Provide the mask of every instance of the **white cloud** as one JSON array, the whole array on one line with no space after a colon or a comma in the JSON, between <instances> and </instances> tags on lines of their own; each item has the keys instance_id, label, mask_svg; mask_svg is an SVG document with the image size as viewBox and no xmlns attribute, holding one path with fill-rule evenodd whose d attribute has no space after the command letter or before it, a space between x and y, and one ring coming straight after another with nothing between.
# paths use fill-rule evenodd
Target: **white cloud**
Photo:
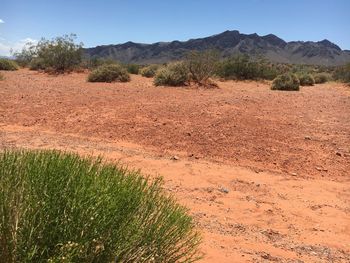
<instances>
[{"instance_id":1,"label":"white cloud","mask_svg":"<svg viewBox=\"0 0 350 263\"><path fill-rule=\"evenodd\" d=\"M16 42L11 42L4 40L6 39L1 38L0 41L0 56L10 56L12 51L16 52L17 51L21 51L24 46L28 43L33 43L33 44L37 43L37 40L31 38L27 38L20 40Z\"/></svg>"},{"instance_id":2,"label":"white cloud","mask_svg":"<svg viewBox=\"0 0 350 263\"><path fill-rule=\"evenodd\" d=\"M0 24L3 23L5 23L4 20L0 19Z\"/></svg>"}]
</instances>

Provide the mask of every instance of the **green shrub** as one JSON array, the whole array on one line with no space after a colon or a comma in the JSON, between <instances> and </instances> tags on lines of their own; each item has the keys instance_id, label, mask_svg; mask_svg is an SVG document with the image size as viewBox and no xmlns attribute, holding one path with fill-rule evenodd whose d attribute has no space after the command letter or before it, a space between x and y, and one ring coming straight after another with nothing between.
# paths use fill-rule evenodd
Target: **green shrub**
<instances>
[{"instance_id":1,"label":"green shrub","mask_svg":"<svg viewBox=\"0 0 350 263\"><path fill-rule=\"evenodd\" d=\"M220 77L225 79L244 80L253 80L264 79L271 80L275 78L279 74L283 72L276 65L269 63L263 59L257 60L253 60L246 55L239 55L237 56L233 56L224 60L219 63L217 74Z\"/></svg>"},{"instance_id":2,"label":"green shrub","mask_svg":"<svg viewBox=\"0 0 350 263\"><path fill-rule=\"evenodd\" d=\"M331 80L331 78L330 74L326 73L318 73L314 75L314 79L316 84L320 84L325 83Z\"/></svg>"},{"instance_id":3,"label":"green shrub","mask_svg":"<svg viewBox=\"0 0 350 263\"><path fill-rule=\"evenodd\" d=\"M315 84L315 81L312 75L310 74L303 74L299 76L299 81L301 86L311 86Z\"/></svg>"},{"instance_id":4,"label":"green shrub","mask_svg":"<svg viewBox=\"0 0 350 263\"><path fill-rule=\"evenodd\" d=\"M140 69L140 74L144 77L150 78L155 76L156 72L159 68L159 65L151 65L144 67Z\"/></svg>"},{"instance_id":5,"label":"green shrub","mask_svg":"<svg viewBox=\"0 0 350 263\"><path fill-rule=\"evenodd\" d=\"M115 64L111 64L109 65L102 65L95 69L89 74L88 79L89 82L115 82L117 81L122 82L126 82L130 81L130 77L126 69L119 65Z\"/></svg>"},{"instance_id":6,"label":"green shrub","mask_svg":"<svg viewBox=\"0 0 350 263\"><path fill-rule=\"evenodd\" d=\"M42 39L35 45L29 45L24 47L21 52L15 54L16 58L21 64L25 65L29 65L31 69L42 69L55 73L63 73L71 71L79 67L82 60L82 43L78 44L75 44L76 35L73 34L69 35L65 35L61 37L57 37L51 40Z\"/></svg>"},{"instance_id":7,"label":"green shrub","mask_svg":"<svg viewBox=\"0 0 350 263\"><path fill-rule=\"evenodd\" d=\"M0 70L11 71L18 70L18 66L16 62L8 59L0 58Z\"/></svg>"},{"instance_id":8,"label":"green shrub","mask_svg":"<svg viewBox=\"0 0 350 263\"><path fill-rule=\"evenodd\" d=\"M200 85L206 85L210 83L209 78L213 77L216 73L219 60L219 53L214 50L207 50L205 51L193 51L188 54L185 59L185 62L190 74L190 77L192 81Z\"/></svg>"},{"instance_id":9,"label":"green shrub","mask_svg":"<svg viewBox=\"0 0 350 263\"><path fill-rule=\"evenodd\" d=\"M135 75L139 74L139 73L141 66L136 64L128 64L125 66L127 71L129 72L127 73L133 74L137 74Z\"/></svg>"},{"instance_id":10,"label":"green shrub","mask_svg":"<svg viewBox=\"0 0 350 263\"><path fill-rule=\"evenodd\" d=\"M41 58L35 57L37 58L33 58L29 64L29 69L32 70L45 70L46 68L44 60Z\"/></svg>"},{"instance_id":11,"label":"green shrub","mask_svg":"<svg viewBox=\"0 0 350 263\"><path fill-rule=\"evenodd\" d=\"M81 66L82 68L89 69L95 69L100 66L105 65L118 64L117 61L110 59L101 58L95 57L91 57L93 58L86 58L82 61Z\"/></svg>"},{"instance_id":12,"label":"green shrub","mask_svg":"<svg viewBox=\"0 0 350 263\"><path fill-rule=\"evenodd\" d=\"M183 86L187 84L189 80L189 73L188 69L184 63L185 62L175 62L163 67L158 70L155 76L154 80L154 84L157 86Z\"/></svg>"},{"instance_id":13,"label":"green shrub","mask_svg":"<svg viewBox=\"0 0 350 263\"><path fill-rule=\"evenodd\" d=\"M274 90L285 90L298 91L299 89L299 80L295 74L292 74L287 73L280 75L275 78L272 83L271 89Z\"/></svg>"},{"instance_id":14,"label":"green shrub","mask_svg":"<svg viewBox=\"0 0 350 263\"><path fill-rule=\"evenodd\" d=\"M32 43L26 43L25 45L20 52L15 52L14 55L15 59L16 57L16 62L22 67L26 67L30 65L31 61L35 58L37 50L36 51L37 46Z\"/></svg>"},{"instance_id":15,"label":"green shrub","mask_svg":"<svg viewBox=\"0 0 350 263\"><path fill-rule=\"evenodd\" d=\"M349 83L350 85L350 63L348 64L343 66L337 67L333 74L333 78L336 80L341 81L345 83Z\"/></svg>"},{"instance_id":16,"label":"green shrub","mask_svg":"<svg viewBox=\"0 0 350 263\"><path fill-rule=\"evenodd\" d=\"M0 253L2 262L12 263L17 262L192 262L199 259L198 246L201 240L192 220L185 208L179 205L163 191L161 181L142 177L138 172L130 171L111 164L106 164L99 159L81 158L74 154L66 154L54 151L30 151L16 152L6 151L0 154Z\"/></svg>"},{"instance_id":17,"label":"green shrub","mask_svg":"<svg viewBox=\"0 0 350 263\"><path fill-rule=\"evenodd\" d=\"M2 73L0 73L0 81L4 80L4 77Z\"/></svg>"}]
</instances>

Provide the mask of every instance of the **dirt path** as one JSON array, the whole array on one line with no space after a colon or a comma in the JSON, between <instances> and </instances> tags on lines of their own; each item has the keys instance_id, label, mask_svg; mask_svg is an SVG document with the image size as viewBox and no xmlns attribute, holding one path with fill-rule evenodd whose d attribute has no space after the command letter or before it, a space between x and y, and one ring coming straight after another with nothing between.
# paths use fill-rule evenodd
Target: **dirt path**
<instances>
[{"instance_id":1,"label":"dirt path","mask_svg":"<svg viewBox=\"0 0 350 263\"><path fill-rule=\"evenodd\" d=\"M220 83L220 90L195 90L179 88L156 88L151 86L151 80L134 75L130 84L93 84L85 82L85 73L55 77L23 70L17 72L5 72L6 81L0 82L0 149L15 147L34 148L52 148L77 152L81 154L102 154L107 159L119 161L153 176L164 176L166 189L171 192L184 204L189 207L203 233L204 241L202 248L206 255L204 262L349 262L350 256L350 98L349 89L337 84L330 84L307 88L298 93L271 92L266 84L251 82L232 82ZM179 160L171 160L174 155L179 156Z\"/></svg>"}]
</instances>

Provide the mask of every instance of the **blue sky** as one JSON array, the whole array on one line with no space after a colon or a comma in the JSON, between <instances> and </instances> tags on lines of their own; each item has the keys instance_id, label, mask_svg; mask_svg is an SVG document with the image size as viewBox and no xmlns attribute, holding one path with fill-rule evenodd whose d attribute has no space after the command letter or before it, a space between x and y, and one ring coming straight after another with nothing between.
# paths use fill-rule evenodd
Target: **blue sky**
<instances>
[{"instance_id":1,"label":"blue sky","mask_svg":"<svg viewBox=\"0 0 350 263\"><path fill-rule=\"evenodd\" d=\"M38 40L42 37L48 38L69 33L77 33L79 41L83 42L85 47L107 44L115 44L129 41L147 43L203 37L229 30L238 30L243 33L257 33L261 35L272 33L287 41L296 40L309 40L316 41L328 39L344 49L350 49L350 0L236 0L178 0L174 1L166 0L122 0L97 0L93 1L89 0L0 0L0 55L8 55L10 48L19 49L25 42Z\"/></svg>"}]
</instances>

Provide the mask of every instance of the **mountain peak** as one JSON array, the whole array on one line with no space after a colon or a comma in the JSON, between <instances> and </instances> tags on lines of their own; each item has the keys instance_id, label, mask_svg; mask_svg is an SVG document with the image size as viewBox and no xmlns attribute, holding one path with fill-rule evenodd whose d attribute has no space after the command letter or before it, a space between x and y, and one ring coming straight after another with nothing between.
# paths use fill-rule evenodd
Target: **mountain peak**
<instances>
[{"instance_id":1,"label":"mountain peak","mask_svg":"<svg viewBox=\"0 0 350 263\"><path fill-rule=\"evenodd\" d=\"M316 42L328 48L333 48L339 51L341 51L341 48L335 44L330 41L326 39L325 39L321 41Z\"/></svg>"}]
</instances>

